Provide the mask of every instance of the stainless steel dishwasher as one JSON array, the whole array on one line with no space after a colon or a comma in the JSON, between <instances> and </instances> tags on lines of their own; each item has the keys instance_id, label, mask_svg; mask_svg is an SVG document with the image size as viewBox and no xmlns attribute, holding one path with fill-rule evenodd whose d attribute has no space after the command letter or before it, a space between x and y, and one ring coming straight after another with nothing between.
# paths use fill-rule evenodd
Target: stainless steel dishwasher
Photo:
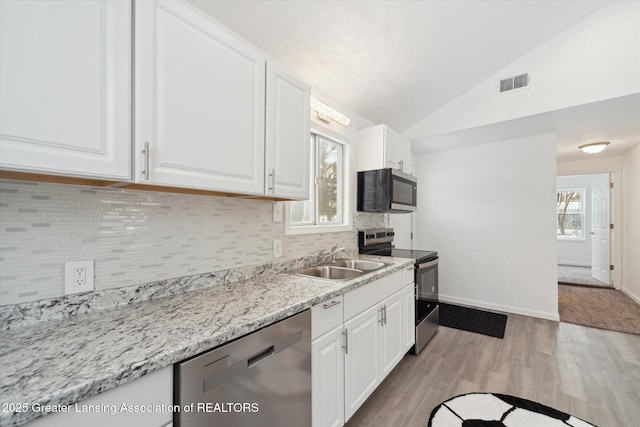
<instances>
[{"instance_id":1,"label":"stainless steel dishwasher","mask_svg":"<svg viewBox=\"0 0 640 427\"><path fill-rule=\"evenodd\" d=\"M266 327L227 344L174 365L174 403L180 406L180 412L174 412L174 425L178 427L222 426L227 427L278 426L311 426L311 318L310 309Z\"/></svg>"}]
</instances>

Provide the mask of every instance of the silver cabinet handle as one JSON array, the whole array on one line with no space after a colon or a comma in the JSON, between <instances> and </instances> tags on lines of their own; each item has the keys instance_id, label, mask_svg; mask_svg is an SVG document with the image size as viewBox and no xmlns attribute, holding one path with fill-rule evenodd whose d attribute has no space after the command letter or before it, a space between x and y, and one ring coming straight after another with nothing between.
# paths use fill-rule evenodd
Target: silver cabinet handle
<instances>
[{"instance_id":1,"label":"silver cabinet handle","mask_svg":"<svg viewBox=\"0 0 640 427\"><path fill-rule=\"evenodd\" d=\"M269 181L270 179L269 186L269 192L274 193L275 181L275 169L271 169L271 171L269 174Z\"/></svg>"},{"instance_id":2,"label":"silver cabinet handle","mask_svg":"<svg viewBox=\"0 0 640 427\"><path fill-rule=\"evenodd\" d=\"M384 317L383 315L384 325L388 324L387 323L387 312L386 308L387 310L386 303L383 307L383 311Z\"/></svg>"},{"instance_id":3,"label":"silver cabinet handle","mask_svg":"<svg viewBox=\"0 0 640 427\"><path fill-rule=\"evenodd\" d=\"M341 301L330 301L332 302L323 304L323 308L326 309L328 309L337 305L341 303Z\"/></svg>"},{"instance_id":4,"label":"silver cabinet handle","mask_svg":"<svg viewBox=\"0 0 640 427\"><path fill-rule=\"evenodd\" d=\"M345 349L345 354L348 354L348 329L345 329L342 333L344 337L344 345L341 347Z\"/></svg>"},{"instance_id":5,"label":"silver cabinet handle","mask_svg":"<svg viewBox=\"0 0 640 427\"><path fill-rule=\"evenodd\" d=\"M380 316L379 323L382 325L380 326L384 326L384 309L382 305L379 309L379 312Z\"/></svg>"},{"instance_id":6,"label":"silver cabinet handle","mask_svg":"<svg viewBox=\"0 0 640 427\"><path fill-rule=\"evenodd\" d=\"M150 145L148 141L145 141L144 146L143 152L145 156L144 161L144 169L143 174L144 180L149 180L150 158Z\"/></svg>"}]
</instances>

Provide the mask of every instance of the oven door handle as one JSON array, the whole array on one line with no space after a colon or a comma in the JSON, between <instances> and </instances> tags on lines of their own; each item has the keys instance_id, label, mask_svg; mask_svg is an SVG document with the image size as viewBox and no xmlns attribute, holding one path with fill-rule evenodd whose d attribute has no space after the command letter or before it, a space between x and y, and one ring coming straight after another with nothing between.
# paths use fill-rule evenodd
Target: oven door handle
<instances>
[{"instance_id":1,"label":"oven door handle","mask_svg":"<svg viewBox=\"0 0 640 427\"><path fill-rule=\"evenodd\" d=\"M438 264L439 260L438 257L437 259L430 261L424 263L418 264L417 269L421 269L431 267L437 264Z\"/></svg>"}]
</instances>

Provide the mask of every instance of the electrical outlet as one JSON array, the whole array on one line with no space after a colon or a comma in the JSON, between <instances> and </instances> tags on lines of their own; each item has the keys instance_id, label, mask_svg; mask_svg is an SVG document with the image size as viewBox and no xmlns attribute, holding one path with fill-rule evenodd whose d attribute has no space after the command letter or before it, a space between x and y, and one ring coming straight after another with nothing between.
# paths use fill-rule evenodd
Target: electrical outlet
<instances>
[{"instance_id":1,"label":"electrical outlet","mask_svg":"<svg viewBox=\"0 0 640 427\"><path fill-rule=\"evenodd\" d=\"M65 295L93 291L94 289L94 260L82 260L84 261L65 262Z\"/></svg>"},{"instance_id":2,"label":"electrical outlet","mask_svg":"<svg viewBox=\"0 0 640 427\"><path fill-rule=\"evenodd\" d=\"M82 287L86 286L86 268L82 267L83 268L76 268L73 270L74 284L75 287Z\"/></svg>"},{"instance_id":3,"label":"electrical outlet","mask_svg":"<svg viewBox=\"0 0 640 427\"><path fill-rule=\"evenodd\" d=\"M274 240L273 243L273 254L274 258L284 257L283 256L283 252L282 241L280 240Z\"/></svg>"}]
</instances>

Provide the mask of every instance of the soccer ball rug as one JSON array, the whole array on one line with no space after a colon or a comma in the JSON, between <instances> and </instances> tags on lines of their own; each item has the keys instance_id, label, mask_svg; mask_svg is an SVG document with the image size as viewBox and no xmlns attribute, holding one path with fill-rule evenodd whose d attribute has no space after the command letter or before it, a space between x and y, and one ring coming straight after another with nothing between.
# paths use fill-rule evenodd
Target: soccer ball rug
<instances>
[{"instance_id":1,"label":"soccer ball rug","mask_svg":"<svg viewBox=\"0 0 640 427\"><path fill-rule=\"evenodd\" d=\"M430 415L428 426L433 427L569 427L597 427L592 424L558 410L532 401L508 395L487 393L470 393L451 398L437 406Z\"/></svg>"}]
</instances>

